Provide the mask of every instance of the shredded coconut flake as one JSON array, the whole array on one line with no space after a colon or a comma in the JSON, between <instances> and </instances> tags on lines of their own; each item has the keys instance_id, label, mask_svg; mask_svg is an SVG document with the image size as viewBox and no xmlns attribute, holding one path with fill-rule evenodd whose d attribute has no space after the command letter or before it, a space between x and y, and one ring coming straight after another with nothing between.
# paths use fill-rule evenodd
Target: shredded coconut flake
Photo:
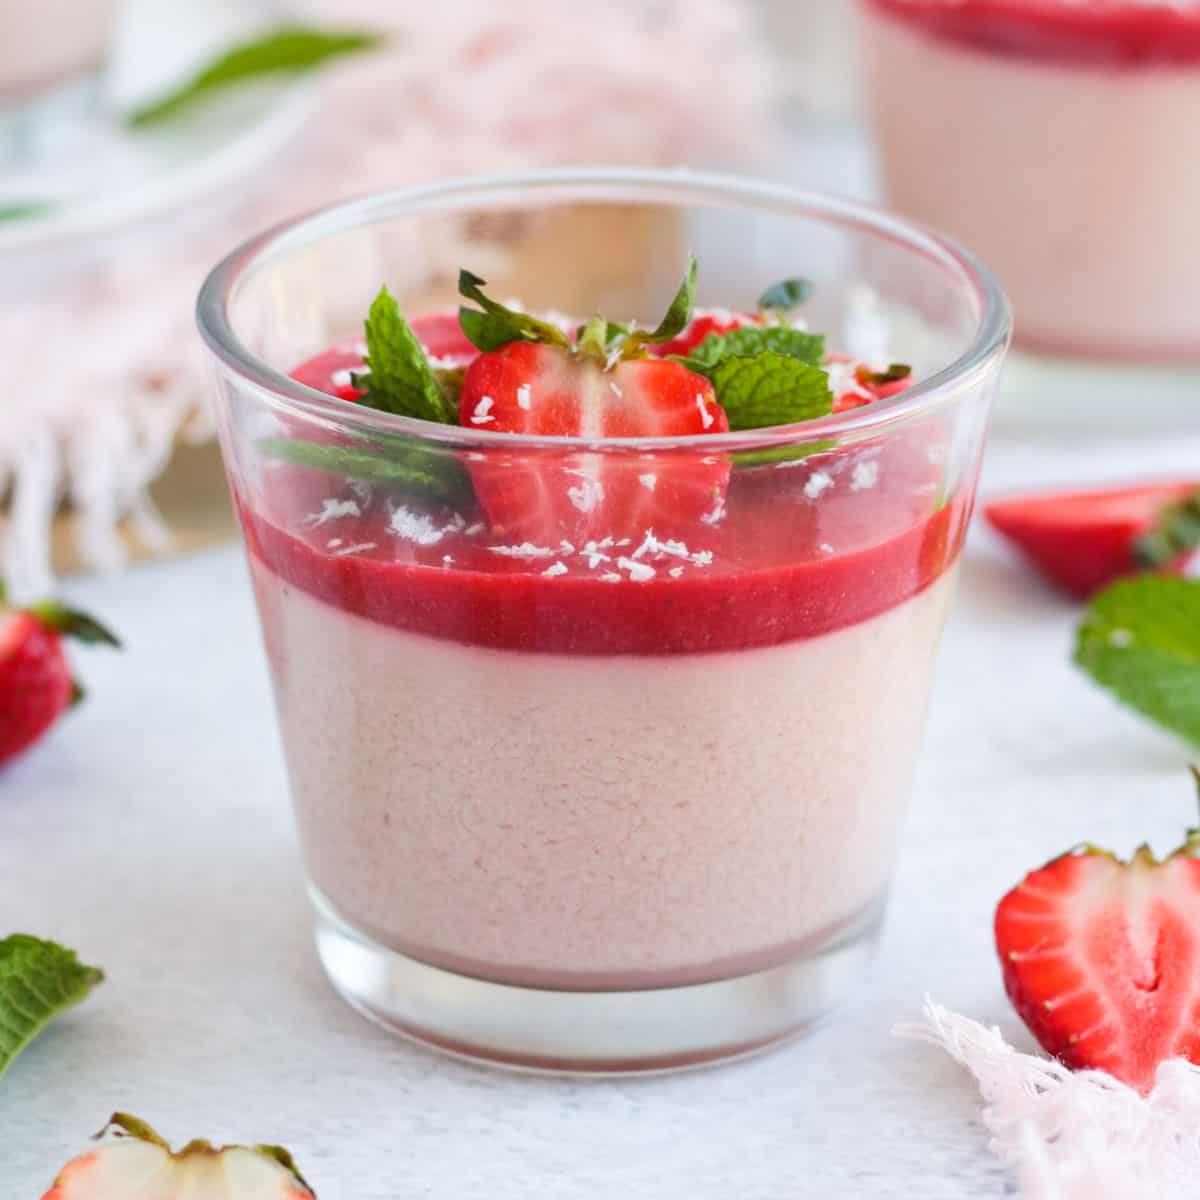
<instances>
[{"instance_id":1,"label":"shredded coconut flake","mask_svg":"<svg viewBox=\"0 0 1200 1200\"><path fill-rule=\"evenodd\" d=\"M541 558L552 557L556 552L553 548L537 546L529 542L525 542L518 545L500 545L487 547L492 553L506 557L523 558Z\"/></svg>"},{"instance_id":2,"label":"shredded coconut flake","mask_svg":"<svg viewBox=\"0 0 1200 1200\"><path fill-rule=\"evenodd\" d=\"M702 424L705 430L709 429L715 422L715 418L708 409L702 394L697 394L695 399L697 407L701 416Z\"/></svg>"},{"instance_id":3,"label":"shredded coconut flake","mask_svg":"<svg viewBox=\"0 0 1200 1200\"><path fill-rule=\"evenodd\" d=\"M713 508L710 512L703 514L700 518L702 522L711 526L716 526L725 515L725 501L723 497L717 499Z\"/></svg>"},{"instance_id":4,"label":"shredded coconut flake","mask_svg":"<svg viewBox=\"0 0 1200 1200\"><path fill-rule=\"evenodd\" d=\"M567 494L571 504L581 512L587 514L593 512L604 496L604 490L602 485L596 478L585 478L579 486L569 488Z\"/></svg>"},{"instance_id":5,"label":"shredded coconut flake","mask_svg":"<svg viewBox=\"0 0 1200 1200\"><path fill-rule=\"evenodd\" d=\"M541 575L553 577L568 573L567 567L562 561L557 561L543 571Z\"/></svg>"},{"instance_id":6,"label":"shredded coconut flake","mask_svg":"<svg viewBox=\"0 0 1200 1200\"><path fill-rule=\"evenodd\" d=\"M353 500L341 500L334 498L327 498L322 502L323 506L321 512L308 518L308 523L316 527L322 526L330 521L346 517L357 517L361 515L361 510L358 504Z\"/></svg>"},{"instance_id":7,"label":"shredded coconut flake","mask_svg":"<svg viewBox=\"0 0 1200 1200\"><path fill-rule=\"evenodd\" d=\"M489 396L483 396L477 404L470 419L472 424L481 425L495 421L495 416L490 412L494 405L494 399Z\"/></svg>"},{"instance_id":8,"label":"shredded coconut flake","mask_svg":"<svg viewBox=\"0 0 1200 1200\"><path fill-rule=\"evenodd\" d=\"M682 576L684 569L682 566L679 566L668 569L668 575L673 578L678 578Z\"/></svg>"},{"instance_id":9,"label":"shredded coconut flake","mask_svg":"<svg viewBox=\"0 0 1200 1200\"><path fill-rule=\"evenodd\" d=\"M806 482L803 490L805 495L810 499L816 499L826 490L833 485L833 479L829 474L823 471L815 471Z\"/></svg>"},{"instance_id":10,"label":"shredded coconut flake","mask_svg":"<svg viewBox=\"0 0 1200 1200\"><path fill-rule=\"evenodd\" d=\"M526 411L531 410L531 387L527 384L523 384L517 388L516 396L518 407Z\"/></svg>"},{"instance_id":11,"label":"shredded coconut flake","mask_svg":"<svg viewBox=\"0 0 1200 1200\"><path fill-rule=\"evenodd\" d=\"M654 473L646 473L639 476L639 482L643 487L652 492L655 490L657 482L657 475Z\"/></svg>"},{"instance_id":12,"label":"shredded coconut flake","mask_svg":"<svg viewBox=\"0 0 1200 1200\"><path fill-rule=\"evenodd\" d=\"M867 461L854 464L850 486L852 491L866 490L872 488L877 484L879 475L879 461Z\"/></svg>"},{"instance_id":13,"label":"shredded coconut flake","mask_svg":"<svg viewBox=\"0 0 1200 1200\"><path fill-rule=\"evenodd\" d=\"M600 575L599 579L604 582L619 583L623 581L624 577L617 573L611 572L607 572Z\"/></svg>"},{"instance_id":14,"label":"shredded coconut flake","mask_svg":"<svg viewBox=\"0 0 1200 1200\"><path fill-rule=\"evenodd\" d=\"M629 580L636 582L642 582L653 578L656 574L655 568L631 558L623 556L618 559L617 566L629 572Z\"/></svg>"},{"instance_id":15,"label":"shredded coconut flake","mask_svg":"<svg viewBox=\"0 0 1200 1200\"><path fill-rule=\"evenodd\" d=\"M373 542L364 542L346 546L334 551L333 557L340 557L376 549L377 543Z\"/></svg>"},{"instance_id":16,"label":"shredded coconut flake","mask_svg":"<svg viewBox=\"0 0 1200 1200\"><path fill-rule=\"evenodd\" d=\"M339 538L331 538L327 543L327 549L333 549L343 544L343 539Z\"/></svg>"},{"instance_id":17,"label":"shredded coconut flake","mask_svg":"<svg viewBox=\"0 0 1200 1200\"><path fill-rule=\"evenodd\" d=\"M398 536L422 546L429 546L440 542L445 535L443 530L436 528L428 515L413 512L405 506L399 505L391 515L390 528Z\"/></svg>"},{"instance_id":18,"label":"shredded coconut flake","mask_svg":"<svg viewBox=\"0 0 1200 1200\"><path fill-rule=\"evenodd\" d=\"M713 552L708 550L703 550L695 553L690 556L690 561L697 566L709 566L713 561Z\"/></svg>"},{"instance_id":19,"label":"shredded coconut flake","mask_svg":"<svg viewBox=\"0 0 1200 1200\"><path fill-rule=\"evenodd\" d=\"M614 381L609 381L609 387L614 396L619 399L623 398L623 392L620 386Z\"/></svg>"},{"instance_id":20,"label":"shredded coconut flake","mask_svg":"<svg viewBox=\"0 0 1200 1200\"><path fill-rule=\"evenodd\" d=\"M341 369L333 372L331 376L331 382L338 387L347 387L352 385L354 374L362 375L370 374L370 368L364 365L353 370L349 369Z\"/></svg>"}]
</instances>

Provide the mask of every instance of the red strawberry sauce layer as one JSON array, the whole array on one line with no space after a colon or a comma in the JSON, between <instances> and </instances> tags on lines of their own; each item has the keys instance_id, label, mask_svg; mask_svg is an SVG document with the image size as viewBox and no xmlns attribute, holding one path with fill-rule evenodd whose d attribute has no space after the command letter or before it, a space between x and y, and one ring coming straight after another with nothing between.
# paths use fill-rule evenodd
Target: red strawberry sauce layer
<instances>
[{"instance_id":1,"label":"red strawberry sauce layer","mask_svg":"<svg viewBox=\"0 0 1200 1200\"><path fill-rule=\"evenodd\" d=\"M522 555L491 531L478 508L414 503L307 468L277 463L265 465L261 492L238 497L249 550L279 578L340 610L398 629L482 647L585 655L694 653L768 646L827 633L877 616L921 592L952 564L960 547L968 513L961 499L937 508L938 469L931 463L930 429L863 447L821 454L782 467L775 463L733 470L720 519L672 524L662 513L649 538L645 528L588 544L540 546L537 556ZM353 355L333 350L297 371L297 377L336 394L331 372L345 369Z\"/></svg>"},{"instance_id":2,"label":"red strawberry sauce layer","mask_svg":"<svg viewBox=\"0 0 1200 1200\"><path fill-rule=\"evenodd\" d=\"M1183 64L1200 67L1200 3L1184 5L1138 3L1133 0L1089 0L1084 4L1067 0L867 0L871 5L944 41L996 54L1082 65L1132 66L1158 64Z\"/></svg>"}]
</instances>

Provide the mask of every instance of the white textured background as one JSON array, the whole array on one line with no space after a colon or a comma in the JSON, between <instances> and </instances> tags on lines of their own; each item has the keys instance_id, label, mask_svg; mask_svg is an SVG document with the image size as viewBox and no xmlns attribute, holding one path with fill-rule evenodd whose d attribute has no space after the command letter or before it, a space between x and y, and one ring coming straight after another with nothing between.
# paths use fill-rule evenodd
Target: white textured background
<instances>
[{"instance_id":1,"label":"white textured background","mask_svg":"<svg viewBox=\"0 0 1200 1200\"><path fill-rule=\"evenodd\" d=\"M50 741L0 777L0 932L23 929L61 940L107 970L109 982L23 1056L0 1086L0 1197L33 1200L114 1108L129 1109L157 1123L168 1137L281 1141L293 1148L323 1200L638 1196L731 1200L894 1196L957 1200L1007 1195L1006 1173L988 1155L972 1083L934 1050L890 1038L891 1024L917 1015L925 991L1029 1044L1006 1004L991 946L990 915L999 896L1029 868L1084 837L1123 850L1146 838L1167 849L1196 814L1181 747L1118 708L1067 663L1074 609L1025 575L981 527L976 526L942 655L931 725L880 962L862 995L812 1038L750 1063L662 1080L584 1083L516 1077L449 1062L380 1033L336 1000L316 964L248 584L235 549L71 586L68 594L126 633L128 653L80 658L92 698ZM1197 468L1200 438L1093 445L994 441L985 485L993 494L1031 480L1100 480Z\"/></svg>"}]
</instances>

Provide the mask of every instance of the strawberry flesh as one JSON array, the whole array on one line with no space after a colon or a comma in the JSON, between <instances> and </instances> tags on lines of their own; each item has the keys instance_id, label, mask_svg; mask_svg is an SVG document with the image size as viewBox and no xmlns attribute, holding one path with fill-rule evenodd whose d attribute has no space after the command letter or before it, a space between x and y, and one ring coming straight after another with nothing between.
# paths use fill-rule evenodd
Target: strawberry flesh
<instances>
[{"instance_id":1,"label":"strawberry flesh","mask_svg":"<svg viewBox=\"0 0 1200 1200\"><path fill-rule=\"evenodd\" d=\"M1158 1063L1174 1056L1200 1063L1200 860L1191 856L1196 848L1191 839L1187 848L1159 864L1144 846L1128 864L1107 853L1091 850L1068 853L1029 875L1001 901L995 916L995 937L1008 996L1043 1048L1073 1069L1102 1069L1146 1094L1152 1086Z\"/></svg>"},{"instance_id":2,"label":"strawberry flesh","mask_svg":"<svg viewBox=\"0 0 1200 1200\"><path fill-rule=\"evenodd\" d=\"M990 524L1020 549L1047 578L1082 600L1111 582L1141 569L1134 555L1136 540L1153 529L1166 508L1197 492L1198 483L1180 481L1116 489L1064 494L1041 494L997 501L985 506L985 514ZM1181 571L1191 555L1183 554L1167 569Z\"/></svg>"},{"instance_id":3,"label":"strawberry flesh","mask_svg":"<svg viewBox=\"0 0 1200 1200\"><path fill-rule=\"evenodd\" d=\"M749 325L761 324L761 319L756 316L733 312L719 311L710 311L697 314L685 330L675 339L652 348L654 353L664 357L673 355L687 356L707 338L712 335L721 335Z\"/></svg>"},{"instance_id":4,"label":"strawberry flesh","mask_svg":"<svg viewBox=\"0 0 1200 1200\"><path fill-rule=\"evenodd\" d=\"M678 363L653 358L629 359L606 369L600 363L558 347L519 341L478 357L467 370L461 395L461 424L465 427L528 435L597 438L667 437L727 432L729 424L709 382ZM668 532L719 512L731 468L722 456L703 462L693 453L676 457L619 452L544 453L521 449L504 456L490 455L486 462L468 462L475 490L494 533L510 542L552 546L563 539L574 542L640 536L650 529Z\"/></svg>"}]
</instances>

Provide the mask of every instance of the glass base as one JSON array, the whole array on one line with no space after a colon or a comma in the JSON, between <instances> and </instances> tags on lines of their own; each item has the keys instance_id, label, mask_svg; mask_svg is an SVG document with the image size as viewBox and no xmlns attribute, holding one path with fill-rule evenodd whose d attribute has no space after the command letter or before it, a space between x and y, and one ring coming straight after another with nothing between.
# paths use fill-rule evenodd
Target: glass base
<instances>
[{"instance_id":1,"label":"glass base","mask_svg":"<svg viewBox=\"0 0 1200 1200\"><path fill-rule=\"evenodd\" d=\"M565 991L512 986L457 974L423 963L381 945L344 922L321 892L310 889L317 914L316 943L321 962L334 987L350 1005L384 1028L457 1057L524 1070L576 1074L617 1074L672 1071L715 1063L759 1052L806 1032L825 1017L861 981L877 942L884 906L881 900L830 939L786 963L748 975L695 985L631 991Z\"/></svg>"}]
</instances>

